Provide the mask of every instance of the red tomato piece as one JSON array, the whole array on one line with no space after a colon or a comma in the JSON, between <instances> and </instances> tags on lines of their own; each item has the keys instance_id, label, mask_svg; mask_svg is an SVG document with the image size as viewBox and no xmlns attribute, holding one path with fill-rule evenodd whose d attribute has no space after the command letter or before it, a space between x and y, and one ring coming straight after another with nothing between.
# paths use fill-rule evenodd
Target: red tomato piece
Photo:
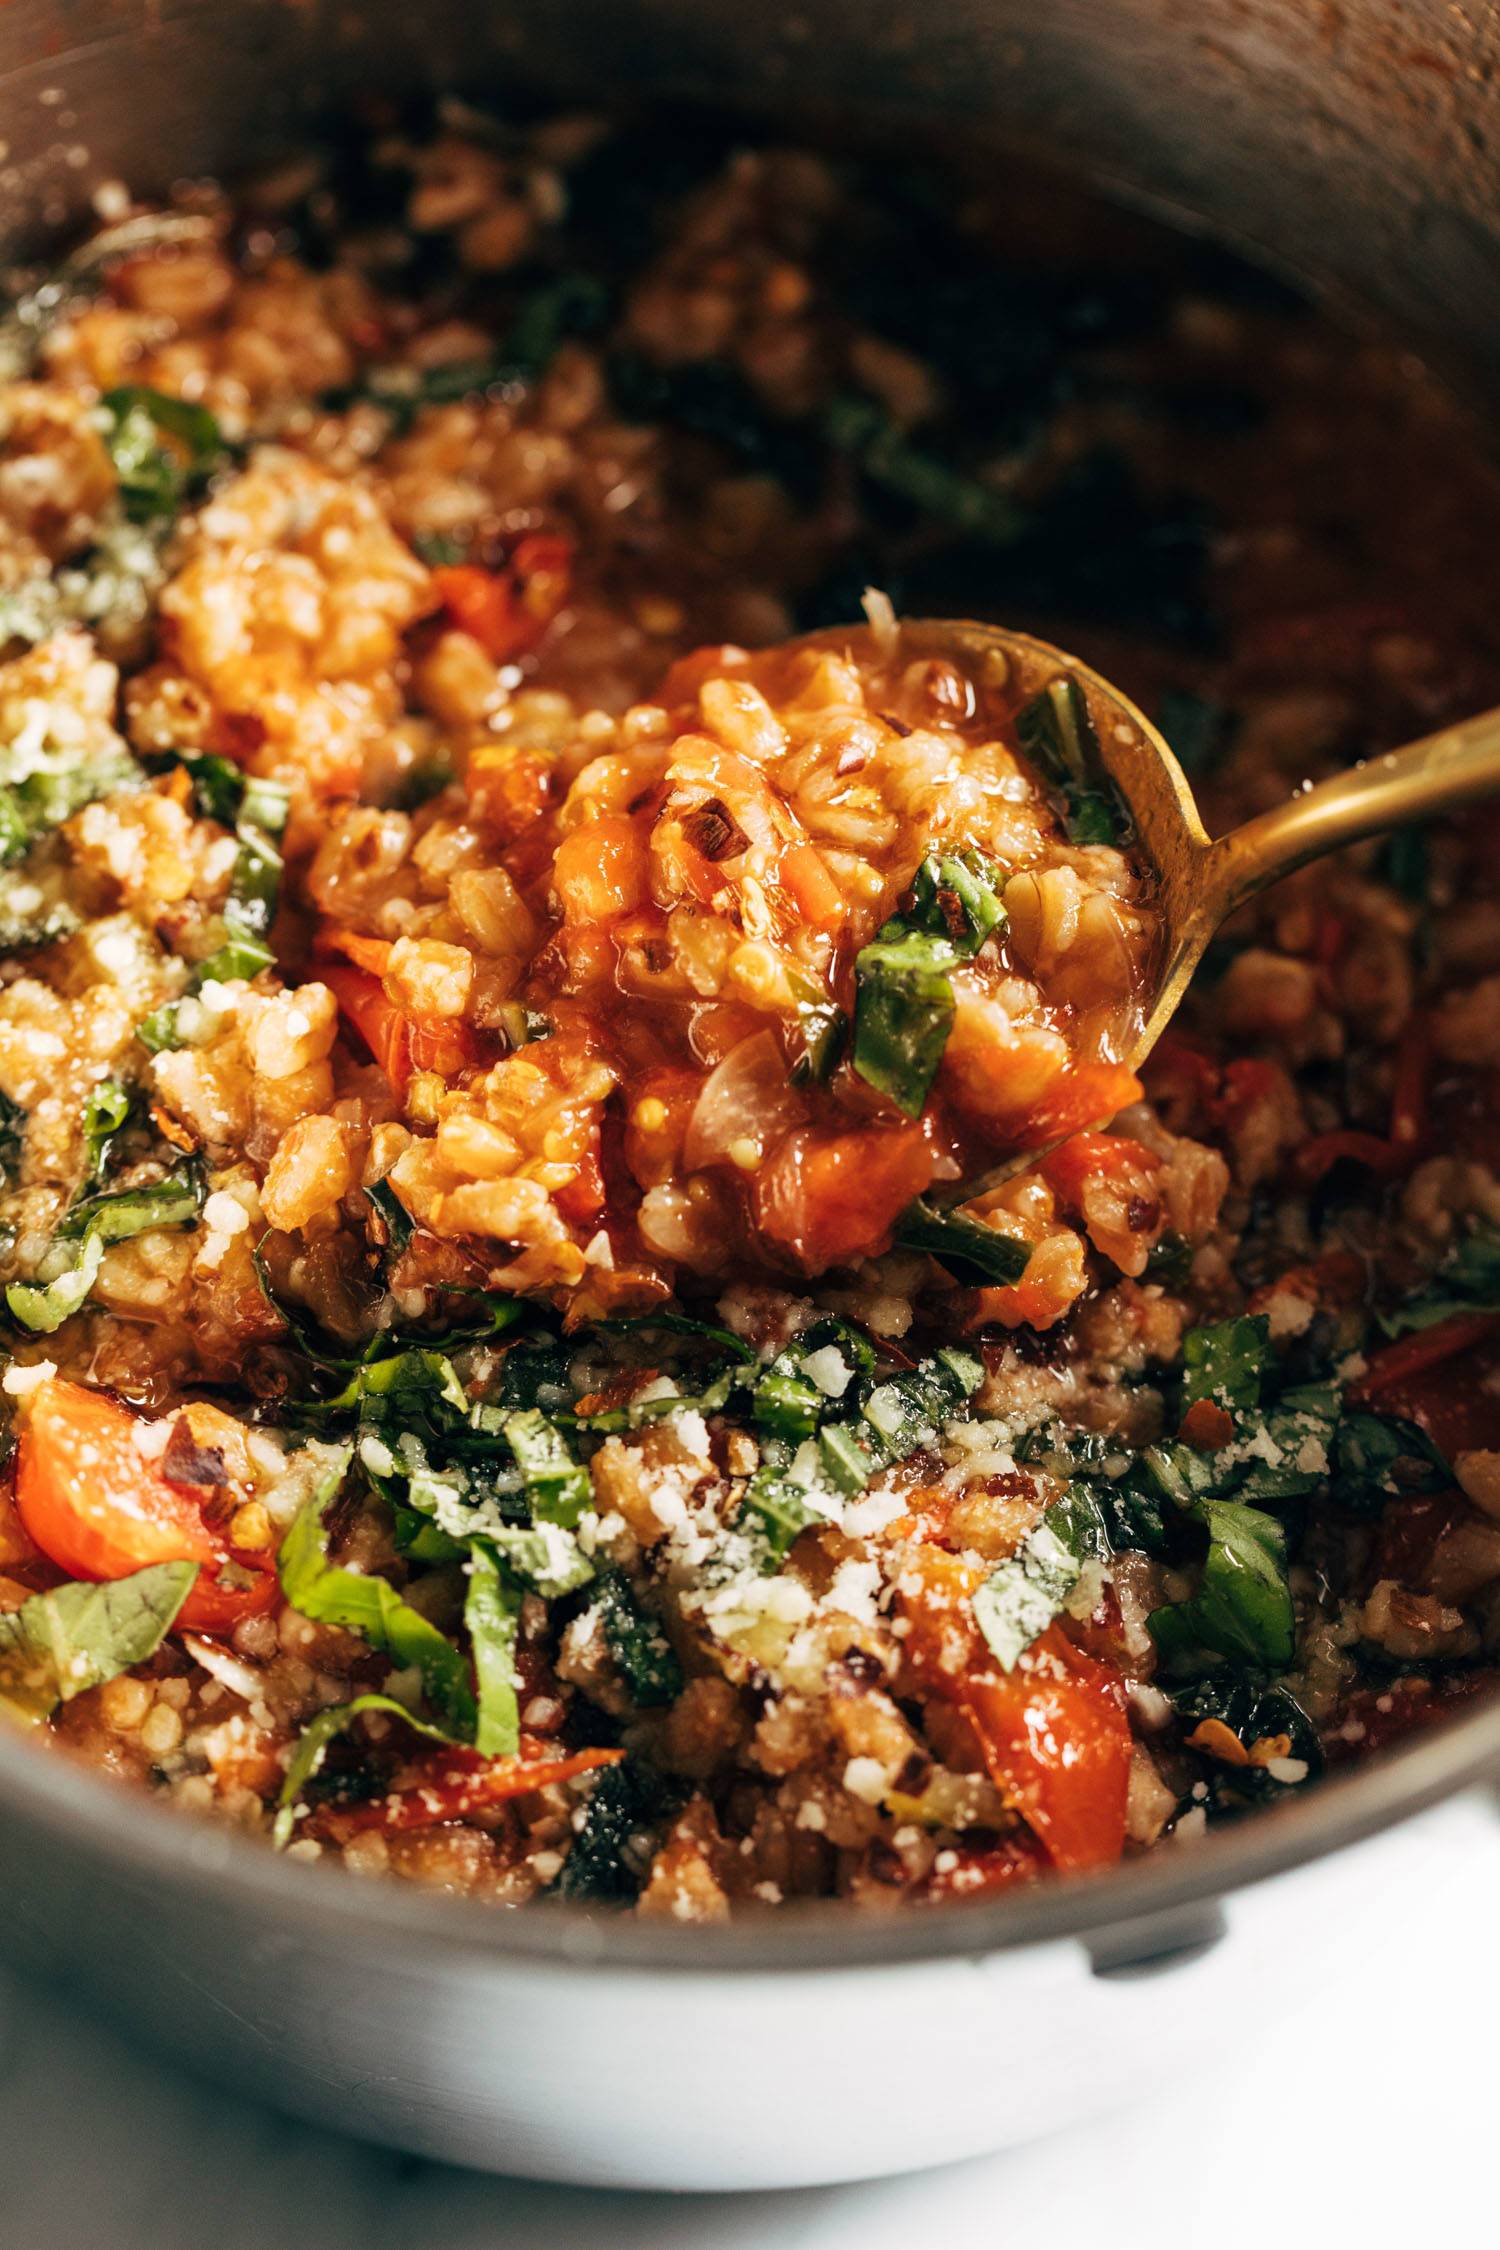
<instances>
[{"instance_id":1,"label":"red tomato piece","mask_svg":"<svg viewBox=\"0 0 1500 2250\"><path fill-rule=\"evenodd\" d=\"M322 980L333 990L339 1006L398 1096L403 1096L415 1072L432 1071L451 1079L479 1060L473 1029L460 1019L412 1017L391 1002L379 979L363 969L330 965L321 970Z\"/></svg>"},{"instance_id":2,"label":"red tomato piece","mask_svg":"<svg viewBox=\"0 0 1500 2250\"><path fill-rule=\"evenodd\" d=\"M471 635L497 664L509 661L534 649L568 598L573 550L567 539L538 533L520 540L506 569L498 572L467 564L438 568L431 577L438 604L459 629Z\"/></svg>"},{"instance_id":3,"label":"red tomato piece","mask_svg":"<svg viewBox=\"0 0 1500 2250\"><path fill-rule=\"evenodd\" d=\"M1120 1676L1113 1667L1086 1657L1055 1624L1042 1635L1011 1672L980 1675L967 1683L960 1700L981 1742L992 1781L1019 1810L1058 1871L1074 1872L1111 1865L1123 1854L1132 1741Z\"/></svg>"},{"instance_id":4,"label":"red tomato piece","mask_svg":"<svg viewBox=\"0 0 1500 2250\"><path fill-rule=\"evenodd\" d=\"M115 1580L164 1561L195 1561L203 1567L179 1614L178 1624L210 1633L226 1631L244 1617L270 1607L279 1596L275 1572L264 1559L247 1565L250 1581L243 1587L221 1582L219 1574L240 1563L224 1539L212 1530L188 1494L172 1484L139 1445L140 1420L107 1394L52 1377L32 1392L19 1442L16 1490L17 1509L28 1535L49 1559L72 1578L92 1581Z\"/></svg>"},{"instance_id":5,"label":"red tomato piece","mask_svg":"<svg viewBox=\"0 0 1500 2250\"><path fill-rule=\"evenodd\" d=\"M929 1185L936 1158L919 1122L838 1133L809 1127L789 1134L769 1164L755 1177L753 1190L756 1227L772 1241L787 1250L808 1273L871 1256L885 1248L900 1212Z\"/></svg>"},{"instance_id":6,"label":"red tomato piece","mask_svg":"<svg viewBox=\"0 0 1500 2250\"><path fill-rule=\"evenodd\" d=\"M1006 1121L1005 1138L1019 1149L1040 1148L1105 1123L1142 1095L1141 1082L1133 1072L1118 1064L1082 1062L1064 1069L1037 1103L1020 1116Z\"/></svg>"}]
</instances>

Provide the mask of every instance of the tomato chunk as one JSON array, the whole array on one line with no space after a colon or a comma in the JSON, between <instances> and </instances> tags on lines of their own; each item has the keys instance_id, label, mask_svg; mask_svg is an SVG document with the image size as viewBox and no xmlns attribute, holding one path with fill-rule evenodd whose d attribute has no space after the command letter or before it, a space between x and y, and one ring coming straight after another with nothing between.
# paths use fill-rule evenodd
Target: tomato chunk
<instances>
[{"instance_id":1,"label":"tomato chunk","mask_svg":"<svg viewBox=\"0 0 1500 2250\"><path fill-rule=\"evenodd\" d=\"M1034 1107L1005 1123L1005 1138L1021 1148L1039 1148L1102 1124L1142 1096L1140 1079L1122 1065L1084 1062L1063 1070Z\"/></svg>"},{"instance_id":2,"label":"tomato chunk","mask_svg":"<svg viewBox=\"0 0 1500 2250\"><path fill-rule=\"evenodd\" d=\"M1113 1667L1086 1656L1055 1625L1049 1628L1010 1672L984 1674L967 1682L961 1701L981 1742L992 1781L1019 1810L1058 1871L1075 1872L1113 1864L1123 1853L1132 1740L1120 1677Z\"/></svg>"},{"instance_id":3,"label":"tomato chunk","mask_svg":"<svg viewBox=\"0 0 1500 2250\"><path fill-rule=\"evenodd\" d=\"M520 540L506 570L494 571L467 564L438 568L431 579L439 604L455 625L478 641L495 663L504 663L535 648L566 601L569 589L572 557L571 542L555 535L535 534Z\"/></svg>"},{"instance_id":4,"label":"tomato chunk","mask_svg":"<svg viewBox=\"0 0 1500 2250\"><path fill-rule=\"evenodd\" d=\"M479 1060L473 1029L460 1019L412 1017L392 1003L378 978L362 969L331 964L320 968L321 977L334 993L342 1011L397 1094L403 1095L417 1071L433 1071L449 1079Z\"/></svg>"},{"instance_id":5,"label":"tomato chunk","mask_svg":"<svg viewBox=\"0 0 1500 2250\"><path fill-rule=\"evenodd\" d=\"M269 1563L244 1565L208 1523L188 1493L172 1483L138 1443L143 1424L112 1397L62 1379L50 1377L32 1393L18 1448L16 1500L22 1523L37 1547L71 1578L95 1581L121 1579L153 1564L193 1560L203 1567L179 1614L178 1622L191 1629L218 1633L277 1600L277 1581ZM248 1584L223 1583L221 1572L244 1567Z\"/></svg>"},{"instance_id":6,"label":"tomato chunk","mask_svg":"<svg viewBox=\"0 0 1500 2250\"><path fill-rule=\"evenodd\" d=\"M809 1274L876 1254L886 1246L900 1212L929 1185L936 1159L920 1123L840 1133L807 1128L788 1135L767 1168L756 1177L754 1189L756 1224L770 1240L784 1247Z\"/></svg>"}]
</instances>

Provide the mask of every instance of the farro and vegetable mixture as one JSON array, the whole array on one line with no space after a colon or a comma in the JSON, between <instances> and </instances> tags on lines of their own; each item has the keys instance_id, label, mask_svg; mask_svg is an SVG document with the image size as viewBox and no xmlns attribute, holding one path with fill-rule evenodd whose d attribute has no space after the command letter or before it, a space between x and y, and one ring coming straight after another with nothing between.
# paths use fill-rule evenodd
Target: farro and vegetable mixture
<instances>
[{"instance_id":1,"label":"farro and vegetable mixture","mask_svg":"<svg viewBox=\"0 0 1500 2250\"><path fill-rule=\"evenodd\" d=\"M984 615L1078 648L1157 716L1221 827L1332 768L1500 698L1500 489L1466 420L1408 357L1324 324L1265 277L1017 171L996 181L765 145L710 122L442 116L160 212L106 196L96 239L15 299L0 386L0 1710L58 1750L290 1851L498 1902L605 1899L692 1921L833 1893L879 1911L1100 1867L1284 1798L1490 1686L1500 1641L1499 815L1400 836L1289 880L1230 924L1141 1082L1126 1065L1157 934L1150 876L1106 780L1080 680L939 657L907 618ZM955 1210L952 1188L1001 1163L1003 1183Z\"/></svg>"}]
</instances>

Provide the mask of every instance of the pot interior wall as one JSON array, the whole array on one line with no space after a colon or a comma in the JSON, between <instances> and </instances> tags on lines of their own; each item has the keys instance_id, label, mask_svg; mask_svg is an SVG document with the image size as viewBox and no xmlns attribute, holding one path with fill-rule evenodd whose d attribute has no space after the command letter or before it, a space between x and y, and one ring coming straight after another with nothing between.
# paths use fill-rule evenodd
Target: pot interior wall
<instances>
[{"instance_id":1,"label":"pot interior wall","mask_svg":"<svg viewBox=\"0 0 1500 2250\"><path fill-rule=\"evenodd\" d=\"M1335 9L1300 0L1016 0L738 0L421 0L92 0L13 0L0 17L0 255L16 257L78 220L102 180L157 190L175 177L238 171L293 147L321 117L441 89L502 96L518 86L593 102L671 95L891 132L960 133L1023 147L1070 171L1180 211L1311 280L1373 307L1484 396L1500 379L1500 17L1431 0L1345 0Z\"/></svg>"}]
</instances>

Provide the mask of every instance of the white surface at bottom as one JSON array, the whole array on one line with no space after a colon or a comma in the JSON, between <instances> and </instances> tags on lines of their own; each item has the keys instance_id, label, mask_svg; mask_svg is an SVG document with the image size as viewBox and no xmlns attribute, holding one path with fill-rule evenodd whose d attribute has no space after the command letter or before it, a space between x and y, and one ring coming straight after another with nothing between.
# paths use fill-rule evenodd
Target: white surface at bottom
<instances>
[{"instance_id":1,"label":"white surface at bottom","mask_svg":"<svg viewBox=\"0 0 1500 2250\"><path fill-rule=\"evenodd\" d=\"M1275 2025L1183 2085L1154 2088L1132 2109L1001 2157L863 2186L729 2197L626 2195L507 2182L391 2155L247 2107L139 2057L68 2004L21 1986L0 1985L0 2244L7 2250L396 2250L873 2250L1035 2244L1042 2250L1296 2249L1357 2241L1364 2250L1448 2239L1479 2250L1499 2239L1494 2064L1500 1997L1500 1819L1477 1797L1444 1808L1378 1842L1233 1902L1231 1939L1247 1979L1287 1911L1333 1916L1329 1975ZM963 2069L961 2056L906 2054L892 2048L915 2102L942 2102L945 2072Z\"/></svg>"}]
</instances>

